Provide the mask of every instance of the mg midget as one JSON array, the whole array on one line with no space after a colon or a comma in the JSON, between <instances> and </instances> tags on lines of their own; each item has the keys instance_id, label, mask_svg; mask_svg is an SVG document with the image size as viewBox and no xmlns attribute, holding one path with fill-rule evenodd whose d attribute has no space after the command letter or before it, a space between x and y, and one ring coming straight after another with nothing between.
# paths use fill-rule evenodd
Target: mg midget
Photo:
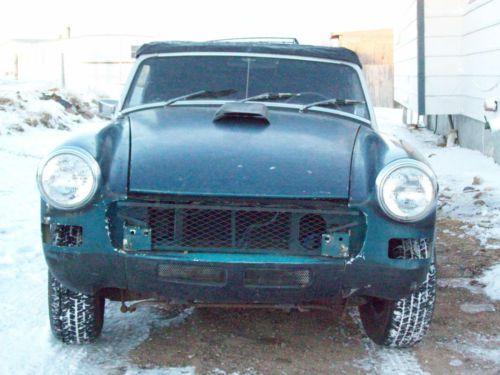
<instances>
[{"instance_id":1,"label":"mg midget","mask_svg":"<svg viewBox=\"0 0 500 375\"><path fill-rule=\"evenodd\" d=\"M403 348L421 341L430 323L435 301L435 253L433 243L435 227L437 180L425 159L410 144L380 134L357 54L347 49L294 44L223 42L152 42L144 45L137 50L137 59L120 101L101 101L101 114L110 116L110 123L101 129L78 135L56 148L41 162L38 172L38 184L41 195L41 227L44 253L49 269L48 282L49 316L53 334L64 343L87 343L96 340L102 331L105 300L121 301L122 311L131 311L142 302L150 301L177 306L229 307L234 306L297 309L313 309L348 303L357 305L365 332L377 344Z\"/></svg>"}]
</instances>

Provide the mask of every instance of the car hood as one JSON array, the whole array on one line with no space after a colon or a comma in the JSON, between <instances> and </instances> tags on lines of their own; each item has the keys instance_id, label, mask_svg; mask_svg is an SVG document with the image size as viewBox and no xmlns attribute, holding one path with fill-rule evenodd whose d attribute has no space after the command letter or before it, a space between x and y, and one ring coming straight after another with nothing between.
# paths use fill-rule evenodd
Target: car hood
<instances>
[{"instance_id":1,"label":"car hood","mask_svg":"<svg viewBox=\"0 0 500 375\"><path fill-rule=\"evenodd\" d=\"M149 109L129 114L131 129L131 147L129 191L137 193L292 198L348 198L352 153L357 131L361 125L357 121L335 115L309 112L300 114L295 110L269 110L269 124L250 119L232 118L222 122L212 121L218 107L182 106L173 106L166 108Z\"/></svg>"}]
</instances>

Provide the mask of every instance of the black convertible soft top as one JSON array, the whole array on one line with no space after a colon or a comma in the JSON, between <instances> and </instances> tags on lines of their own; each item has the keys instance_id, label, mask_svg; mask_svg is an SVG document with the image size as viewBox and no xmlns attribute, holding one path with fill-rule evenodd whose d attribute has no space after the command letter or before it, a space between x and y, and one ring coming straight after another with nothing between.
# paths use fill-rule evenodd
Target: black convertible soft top
<instances>
[{"instance_id":1,"label":"black convertible soft top","mask_svg":"<svg viewBox=\"0 0 500 375\"><path fill-rule=\"evenodd\" d=\"M355 64L361 67L361 63L356 53L348 49L341 47L327 47L307 45L276 43L226 42L153 42L142 45L136 53L136 57L147 54L168 53L195 52L228 52L251 53L274 54L309 57L343 61Z\"/></svg>"}]
</instances>

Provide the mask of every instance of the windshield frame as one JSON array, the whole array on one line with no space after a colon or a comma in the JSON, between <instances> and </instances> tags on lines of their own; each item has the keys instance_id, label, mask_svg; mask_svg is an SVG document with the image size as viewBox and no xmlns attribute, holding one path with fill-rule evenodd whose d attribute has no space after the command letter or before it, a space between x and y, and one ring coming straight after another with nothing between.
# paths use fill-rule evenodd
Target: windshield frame
<instances>
[{"instance_id":1,"label":"windshield frame","mask_svg":"<svg viewBox=\"0 0 500 375\"><path fill-rule=\"evenodd\" d=\"M124 108L137 77L136 76L145 61L149 59L167 57L198 56L213 56L271 58L296 60L326 63L344 65L348 66L355 70L362 88L368 110L369 119L332 108L322 107L313 107L309 110L330 113L359 120L367 124L376 129L377 125L370 96L369 96L366 82L361 69L358 65L352 63L336 60L281 54L250 53L240 52L177 52L173 53L163 53L144 55L140 56L136 61L129 75L117 107L117 114L118 116L148 108L155 108L163 106L165 102L152 103L129 107ZM199 100L195 99L175 103L171 106L184 105L220 105L233 100ZM265 102L266 105L272 108L292 108L300 109L304 104L293 104L278 102L269 103Z\"/></svg>"}]
</instances>

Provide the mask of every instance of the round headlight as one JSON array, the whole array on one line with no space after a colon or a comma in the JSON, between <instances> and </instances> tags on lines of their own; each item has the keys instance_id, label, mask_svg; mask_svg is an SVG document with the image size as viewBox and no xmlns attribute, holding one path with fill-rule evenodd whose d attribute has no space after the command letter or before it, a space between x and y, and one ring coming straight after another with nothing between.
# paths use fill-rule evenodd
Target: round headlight
<instances>
[{"instance_id":1,"label":"round headlight","mask_svg":"<svg viewBox=\"0 0 500 375\"><path fill-rule=\"evenodd\" d=\"M390 164L383 169L379 174L376 180L378 201L385 213L393 219L401 221L417 221L425 217L434 209L435 205L437 190L437 184L435 176L431 169L426 165L420 162L413 160L402 160Z\"/></svg>"},{"instance_id":2,"label":"round headlight","mask_svg":"<svg viewBox=\"0 0 500 375\"><path fill-rule=\"evenodd\" d=\"M43 199L50 205L59 209L74 209L82 207L92 199L98 187L100 178L100 169L98 164L94 158L84 150L73 148L65 148L57 151L49 155L41 164L38 170L38 185Z\"/></svg>"}]
</instances>

